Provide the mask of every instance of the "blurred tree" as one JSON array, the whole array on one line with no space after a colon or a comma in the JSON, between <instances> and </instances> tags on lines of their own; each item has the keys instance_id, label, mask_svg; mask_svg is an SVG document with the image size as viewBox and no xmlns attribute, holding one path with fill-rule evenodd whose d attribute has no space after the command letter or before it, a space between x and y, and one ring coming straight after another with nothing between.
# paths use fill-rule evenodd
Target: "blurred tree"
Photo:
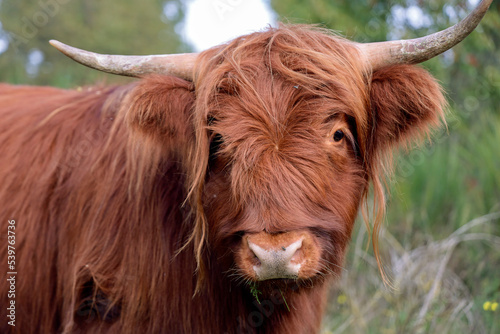
<instances>
[{"instance_id":1,"label":"blurred tree","mask_svg":"<svg viewBox=\"0 0 500 334\"><path fill-rule=\"evenodd\" d=\"M342 1L313 0L309 1L297 0L271 0L271 5L284 22L297 23L308 23L319 24L338 32L350 39L362 42L366 42L376 40L382 40L386 37L388 26L386 23L390 14L390 4L384 1L368 1L364 0Z\"/></svg>"},{"instance_id":2,"label":"blurred tree","mask_svg":"<svg viewBox=\"0 0 500 334\"><path fill-rule=\"evenodd\" d=\"M0 81L18 83L41 84L67 86L89 84L106 77L96 71L90 70L69 60L48 44L48 40L57 39L74 46L102 53L119 54L147 54L185 52L187 47L180 40L174 29L182 22L184 15L184 3L180 0L162 0L150 1L128 0L44 0L34 1L2 0L0 4L0 20L1 24L0 39L8 42L8 49L0 55ZM118 76L106 76L107 81L124 81Z\"/></svg>"}]
</instances>

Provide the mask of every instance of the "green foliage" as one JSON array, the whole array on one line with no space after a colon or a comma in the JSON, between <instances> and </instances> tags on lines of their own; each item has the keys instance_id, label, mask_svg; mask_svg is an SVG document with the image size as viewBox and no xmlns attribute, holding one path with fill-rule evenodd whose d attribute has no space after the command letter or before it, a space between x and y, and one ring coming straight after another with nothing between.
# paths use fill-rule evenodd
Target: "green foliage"
<instances>
[{"instance_id":1,"label":"green foliage","mask_svg":"<svg viewBox=\"0 0 500 334\"><path fill-rule=\"evenodd\" d=\"M280 15L281 21L293 23L320 24L338 32L350 39L362 42L366 42L376 40L384 40L388 32L386 22L390 12L390 5L383 1L334 1L314 0L310 1L296 0L271 0L271 4L274 10Z\"/></svg>"},{"instance_id":2,"label":"green foliage","mask_svg":"<svg viewBox=\"0 0 500 334\"><path fill-rule=\"evenodd\" d=\"M164 0L147 1L131 0L109 0L105 1L89 0L82 1L74 0L42 0L34 1L2 0L0 4L0 21L9 41L9 49L0 56L0 81L5 82L68 86L91 84L104 78L108 81L121 82L122 78L103 74L76 64L61 54L47 43L51 39L56 39L71 45L100 53L119 54L143 54L185 52L187 48L181 41L173 28L184 18L183 5L180 0L168 1L174 8L167 19L163 13ZM43 52L43 61L37 70L29 71L29 56L36 50Z\"/></svg>"},{"instance_id":3,"label":"green foliage","mask_svg":"<svg viewBox=\"0 0 500 334\"><path fill-rule=\"evenodd\" d=\"M255 299L260 305L259 294L263 294L262 293L258 288L255 282L254 282L250 284L250 292Z\"/></svg>"}]
</instances>

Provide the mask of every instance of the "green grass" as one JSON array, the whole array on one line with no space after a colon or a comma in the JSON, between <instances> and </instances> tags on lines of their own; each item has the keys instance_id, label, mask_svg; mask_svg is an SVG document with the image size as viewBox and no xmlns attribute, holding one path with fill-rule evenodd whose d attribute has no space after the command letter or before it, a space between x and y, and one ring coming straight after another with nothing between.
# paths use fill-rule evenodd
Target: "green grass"
<instances>
[{"instance_id":1,"label":"green grass","mask_svg":"<svg viewBox=\"0 0 500 334\"><path fill-rule=\"evenodd\" d=\"M499 311L484 310L483 306L486 301L500 301L499 287L498 266L493 266L483 275L477 275L477 263L468 263L468 270L472 273L476 273L476 283L483 283L472 288L467 283L466 277L456 264L461 262L465 264L469 259L459 259L466 254L459 252L459 246L471 247L478 242L488 245L490 251L498 250L500 246L500 236L482 232L490 225L500 222L500 211L470 221L444 239L432 241L412 249L408 249L398 242L395 237L385 229L381 236L382 249L386 259L386 270L391 273L391 281L395 288L385 287L379 275L374 258L365 251L366 235L363 227L359 228L354 244L349 255L348 268L332 295L327 318L324 323L325 333L476 333L496 333L500 328L498 320ZM451 261L455 258L462 261ZM482 286L484 290L476 290Z\"/></svg>"}]
</instances>

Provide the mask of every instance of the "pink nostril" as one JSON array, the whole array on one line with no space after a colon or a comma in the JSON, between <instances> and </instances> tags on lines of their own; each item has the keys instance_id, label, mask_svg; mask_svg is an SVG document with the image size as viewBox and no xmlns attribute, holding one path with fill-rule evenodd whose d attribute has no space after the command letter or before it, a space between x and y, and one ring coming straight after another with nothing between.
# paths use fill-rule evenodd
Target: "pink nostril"
<instances>
[{"instance_id":1,"label":"pink nostril","mask_svg":"<svg viewBox=\"0 0 500 334\"><path fill-rule=\"evenodd\" d=\"M255 265L260 266L261 264L261 262L259 258L256 254L252 249L249 242L249 244L250 252L252 253L255 264Z\"/></svg>"},{"instance_id":2,"label":"pink nostril","mask_svg":"<svg viewBox=\"0 0 500 334\"><path fill-rule=\"evenodd\" d=\"M271 247L258 244L248 240L248 245L249 249L256 259L256 262L253 268L259 280L264 280L278 278L297 278L301 265L300 261L300 256L297 256L302 246L303 238L301 237L300 239L286 246Z\"/></svg>"}]
</instances>

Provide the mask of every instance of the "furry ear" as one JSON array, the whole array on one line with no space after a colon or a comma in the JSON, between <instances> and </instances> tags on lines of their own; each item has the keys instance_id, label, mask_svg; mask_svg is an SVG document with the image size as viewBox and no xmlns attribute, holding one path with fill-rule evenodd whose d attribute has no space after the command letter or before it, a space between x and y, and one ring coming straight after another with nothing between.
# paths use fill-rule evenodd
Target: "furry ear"
<instances>
[{"instance_id":1,"label":"furry ear","mask_svg":"<svg viewBox=\"0 0 500 334\"><path fill-rule=\"evenodd\" d=\"M128 103L127 122L133 131L137 133L145 139L150 140L165 147L176 147L183 146L188 138L193 137L193 128L191 122L191 116L194 99L194 88L192 83L175 77L155 75L146 78L140 81L130 94L130 99L126 102Z\"/></svg>"},{"instance_id":2,"label":"furry ear","mask_svg":"<svg viewBox=\"0 0 500 334\"><path fill-rule=\"evenodd\" d=\"M444 108L446 104L441 88L434 78L424 69L411 65L398 65L380 69L374 72L372 78L370 96L373 125L372 138L372 151L383 152L387 149L401 145L405 146L410 142L428 133L434 127L438 126L441 120L444 121Z\"/></svg>"},{"instance_id":3,"label":"furry ear","mask_svg":"<svg viewBox=\"0 0 500 334\"><path fill-rule=\"evenodd\" d=\"M442 119L444 123L444 109L446 102L439 84L428 72L421 68L411 65L398 65L384 68L373 72L370 91L370 104L371 130L367 144L367 156L368 177L372 180L374 188L374 215L375 220L373 229L372 240L375 256L384 281L387 281L381 262L378 247L378 234L385 211L385 195L383 190L382 173L390 172L391 160L386 159L392 152L393 147L405 146L429 133L432 128L438 126Z\"/></svg>"}]
</instances>

